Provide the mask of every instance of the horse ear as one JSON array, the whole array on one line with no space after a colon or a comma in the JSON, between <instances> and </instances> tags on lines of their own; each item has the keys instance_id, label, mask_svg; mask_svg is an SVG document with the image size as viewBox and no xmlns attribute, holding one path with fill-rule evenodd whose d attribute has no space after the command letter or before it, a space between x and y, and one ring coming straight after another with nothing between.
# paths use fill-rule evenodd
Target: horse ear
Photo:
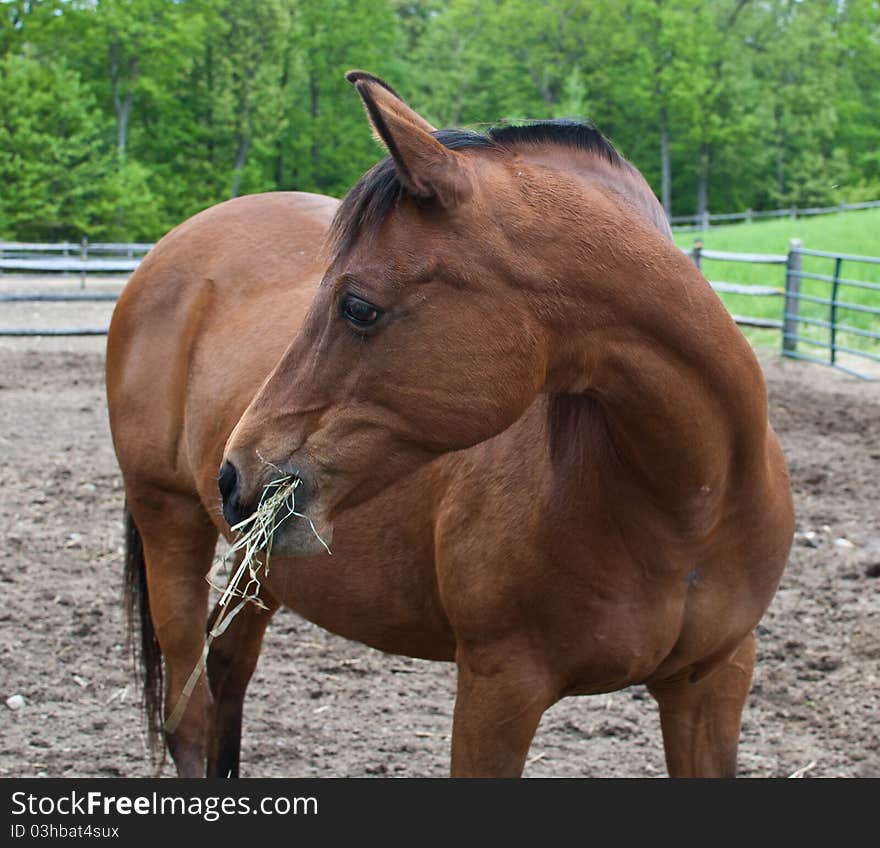
<instances>
[{"instance_id":1,"label":"horse ear","mask_svg":"<svg viewBox=\"0 0 880 848\"><path fill-rule=\"evenodd\" d=\"M442 206L449 208L465 200L471 194L471 179L461 156L443 145L432 135L434 128L408 105L387 83L372 74L362 71L349 71L345 78L354 85L362 99L374 133L389 152L395 162L400 178L409 192L421 199L435 198Z\"/></svg>"}]
</instances>

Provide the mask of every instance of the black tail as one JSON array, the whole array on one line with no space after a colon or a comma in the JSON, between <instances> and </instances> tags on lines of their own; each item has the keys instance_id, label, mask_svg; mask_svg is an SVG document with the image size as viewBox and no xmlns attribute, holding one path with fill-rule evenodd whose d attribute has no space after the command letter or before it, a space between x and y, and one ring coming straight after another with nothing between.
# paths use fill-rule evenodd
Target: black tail
<instances>
[{"instance_id":1,"label":"black tail","mask_svg":"<svg viewBox=\"0 0 880 848\"><path fill-rule=\"evenodd\" d=\"M131 514L126 505L124 513L126 546L124 576L124 602L127 616L128 640L143 687L143 696L151 751L164 750L163 718L164 682L162 655L150 613L145 561L141 536Z\"/></svg>"}]
</instances>

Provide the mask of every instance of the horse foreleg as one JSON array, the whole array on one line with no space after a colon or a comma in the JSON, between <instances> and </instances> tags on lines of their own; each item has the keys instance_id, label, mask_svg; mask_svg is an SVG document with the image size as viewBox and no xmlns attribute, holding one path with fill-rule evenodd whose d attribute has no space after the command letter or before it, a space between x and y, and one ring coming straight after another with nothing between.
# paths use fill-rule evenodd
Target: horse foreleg
<instances>
[{"instance_id":1,"label":"horse foreleg","mask_svg":"<svg viewBox=\"0 0 880 848\"><path fill-rule=\"evenodd\" d=\"M737 754L742 712L749 692L755 660L755 638L751 632L725 663L694 683L688 677L651 684L648 688L659 704L667 767L670 777L732 777L736 776Z\"/></svg>"},{"instance_id":2,"label":"horse foreleg","mask_svg":"<svg viewBox=\"0 0 880 848\"><path fill-rule=\"evenodd\" d=\"M238 777L243 707L246 690L257 664L265 631L279 604L263 587L259 596L267 608L263 609L250 602L241 609L225 631L212 642L207 665L209 682L214 705L208 743L207 777ZM216 620L217 609L211 619Z\"/></svg>"},{"instance_id":3,"label":"horse foreleg","mask_svg":"<svg viewBox=\"0 0 880 848\"><path fill-rule=\"evenodd\" d=\"M218 534L198 500L174 493L151 491L141 496L129 497L129 506L143 541L150 615L159 645L165 660L165 719L169 718L179 703L184 687L201 660L205 639L209 587L205 577L210 568ZM209 694L203 673L194 688L175 728L166 734L166 741L180 777L204 776Z\"/></svg>"},{"instance_id":4,"label":"horse foreleg","mask_svg":"<svg viewBox=\"0 0 880 848\"><path fill-rule=\"evenodd\" d=\"M557 699L544 674L530 665L517 665L511 653L499 652L495 657L458 657L458 685L453 724L451 770L452 777L517 777L521 775L532 739L543 713Z\"/></svg>"}]
</instances>

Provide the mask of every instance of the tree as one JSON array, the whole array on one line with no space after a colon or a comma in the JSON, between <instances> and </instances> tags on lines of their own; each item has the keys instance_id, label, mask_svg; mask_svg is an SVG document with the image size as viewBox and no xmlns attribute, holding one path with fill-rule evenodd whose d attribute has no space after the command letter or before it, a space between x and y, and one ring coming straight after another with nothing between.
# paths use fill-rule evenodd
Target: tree
<instances>
[{"instance_id":1,"label":"tree","mask_svg":"<svg viewBox=\"0 0 880 848\"><path fill-rule=\"evenodd\" d=\"M833 172L833 141L838 124L837 99L838 65L831 4L774 0L756 8L748 43L754 55L754 72L760 84L762 104L766 118L764 187L754 186L758 204L775 206L795 204L806 205L822 203L830 199L830 187L837 182Z\"/></svg>"},{"instance_id":2,"label":"tree","mask_svg":"<svg viewBox=\"0 0 880 848\"><path fill-rule=\"evenodd\" d=\"M295 7L291 47L292 81L288 83L287 116L285 131L286 149L290 151L283 181L292 187L337 195L343 193L382 154L366 125L360 101L344 77L345 70L363 67L386 77L406 90L406 66L400 58L404 41L399 21L389 3L384 0L340 0L331 4L315 0L300 0Z\"/></svg>"},{"instance_id":3,"label":"tree","mask_svg":"<svg viewBox=\"0 0 880 848\"><path fill-rule=\"evenodd\" d=\"M590 118L653 184L669 213L829 203L880 196L880 7L875 0L429 0L0 0L0 54L5 78L0 86L0 161L7 177L1 202L4 233L103 233L125 238L153 238L200 209L236 194L288 188L340 195L383 153L368 131L359 101L342 75L356 66L383 75L437 126L464 126L561 116Z\"/></svg>"},{"instance_id":4,"label":"tree","mask_svg":"<svg viewBox=\"0 0 880 848\"><path fill-rule=\"evenodd\" d=\"M229 157L226 167L231 173L227 197L236 197L241 192L243 175L254 145L264 144L271 148L272 141L280 133L284 120L284 96L287 92L282 79L282 69L289 43L291 24L290 8L281 0L237 0L220 4L217 8L218 14L209 29L209 43L213 52L214 67L212 72L213 128L228 139ZM271 186L268 174L266 181L253 177L248 190L262 190Z\"/></svg>"},{"instance_id":5,"label":"tree","mask_svg":"<svg viewBox=\"0 0 880 848\"><path fill-rule=\"evenodd\" d=\"M112 233L113 218L107 210L120 202L126 187L120 180L111 149L105 143L105 120L78 74L61 61L55 63L27 55L8 55L0 60L0 180L5 188L0 193L0 231L8 237L35 239L78 238ZM142 220L143 232L150 232L156 221Z\"/></svg>"},{"instance_id":6,"label":"tree","mask_svg":"<svg viewBox=\"0 0 880 848\"><path fill-rule=\"evenodd\" d=\"M835 135L836 155L846 157L847 167L840 181L840 199L854 201L880 198L880 5L874 0L848 0L837 5L834 26L838 48L837 58L838 80L836 99L839 122Z\"/></svg>"},{"instance_id":7,"label":"tree","mask_svg":"<svg viewBox=\"0 0 880 848\"><path fill-rule=\"evenodd\" d=\"M199 40L200 28L186 25L199 20L188 14L191 4L164 0L90 0L86 2L74 2L52 21L58 40L67 39L68 52L93 86L99 101L112 103L116 126L116 144L120 160L125 158L129 142L129 129L136 105L143 99L154 97L175 86L188 66L193 49Z\"/></svg>"}]
</instances>

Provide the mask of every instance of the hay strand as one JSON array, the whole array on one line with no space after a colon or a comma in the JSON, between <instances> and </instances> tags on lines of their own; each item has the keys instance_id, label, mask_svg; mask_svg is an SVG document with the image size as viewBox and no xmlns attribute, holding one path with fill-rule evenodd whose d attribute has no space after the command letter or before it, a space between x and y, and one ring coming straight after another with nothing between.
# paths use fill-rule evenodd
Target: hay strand
<instances>
[{"instance_id":1,"label":"hay strand","mask_svg":"<svg viewBox=\"0 0 880 848\"><path fill-rule=\"evenodd\" d=\"M221 593L218 605L220 610L214 623L207 635L201 655L191 673L171 714L165 722L166 733L173 733L179 725L193 691L206 667L210 647L214 639L222 635L244 606L250 602L265 610L265 605L260 599L261 577L268 574L273 538L279 527L291 517L304 518L315 536L328 553L332 553L310 518L295 509L295 490L302 483L299 477L288 475L271 481L264 488L257 508L252 515L232 527L235 539L224 557L219 557L206 578L212 587ZM240 552L241 558L233 575L227 579L225 586L217 585L218 574L227 567L228 560ZM240 598L237 604L229 605L232 598Z\"/></svg>"}]
</instances>

